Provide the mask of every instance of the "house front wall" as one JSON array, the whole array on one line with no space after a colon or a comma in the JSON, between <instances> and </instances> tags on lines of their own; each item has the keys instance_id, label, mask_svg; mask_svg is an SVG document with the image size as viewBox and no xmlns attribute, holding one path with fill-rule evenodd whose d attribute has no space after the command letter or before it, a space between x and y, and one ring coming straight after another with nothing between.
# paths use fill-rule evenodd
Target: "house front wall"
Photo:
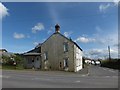
<instances>
[{"instance_id":1,"label":"house front wall","mask_svg":"<svg viewBox=\"0 0 120 90\"><path fill-rule=\"evenodd\" d=\"M73 65L74 61L74 44L70 41L62 36L56 33L57 34L53 34L48 40L43 43L41 47L42 57L42 69L46 69L50 70L48 69L55 70L61 70L74 71L74 63ZM64 50L64 43L67 43L68 45L68 50L66 53ZM67 61L68 67L65 67L66 62L65 64L66 59L68 62ZM44 55L47 51L47 61L45 56L46 55Z\"/></svg>"},{"instance_id":2,"label":"house front wall","mask_svg":"<svg viewBox=\"0 0 120 90\"><path fill-rule=\"evenodd\" d=\"M40 56L25 56L25 61L26 59L25 65L26 63L25 68L31 68L40 69L41 67L41 60Z\"/></svg>"},{"instance_id":3,"label":"house front wall","mask_svg":"<svg viewBox=\"0 0 120 90\"><path fill-rule=\"evenodd\" d=\"M76 72L82 69L83 64L82 61L83 52L75 45L74 46L74 72Z\"/></svg>"}]
</instances>

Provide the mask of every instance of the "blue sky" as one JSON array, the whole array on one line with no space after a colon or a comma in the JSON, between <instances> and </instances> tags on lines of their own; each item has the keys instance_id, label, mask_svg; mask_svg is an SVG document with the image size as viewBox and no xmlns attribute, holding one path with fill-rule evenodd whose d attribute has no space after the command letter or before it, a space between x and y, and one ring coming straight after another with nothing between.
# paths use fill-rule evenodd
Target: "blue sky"
<instances>
[{"instance_id":1,"label":"blue sky","mask_svg":"<svg viewBox=\"0 0 120 90\"><path fill-rule=\"evenodd\" d=\"M9 52L13 52L22 53L30 50L34 48L38 43L42 43L45 40L52 34L54 33L54 27L56 23L59 23L61 28L60 32L69 38L71 37L74 41L78 43L78 44L84 51L84 55L91 58L107 58L108 56L107 46L110 45L111 47L111 51L112 57L117 57L118 53L118 48L117 50L118 42L118 4L111 2L112 3L106 2L101 3L99 2L82 2L72 3L68 2L58 3L53 2L43 3L42 2L36 3L32 3L28 2L24 3L19 3L7 2L0 4L0 5L3 9L2 10L2 15L0 10L2 24L2 44L1 48L6 48Z\"/></svg>"}]
</instances>

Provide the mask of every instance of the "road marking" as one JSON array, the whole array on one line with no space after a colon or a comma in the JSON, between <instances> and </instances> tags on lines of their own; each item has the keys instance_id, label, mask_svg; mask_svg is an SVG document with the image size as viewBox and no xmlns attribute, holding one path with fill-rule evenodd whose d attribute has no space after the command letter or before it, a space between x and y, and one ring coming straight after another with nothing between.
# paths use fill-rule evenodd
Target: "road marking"
<instances>
[{"instance_id":1,"label":"road marking","mask_svg":"<svg viewBox=\"0 0 120 90\"><path fill-rule=\"evenodd\" d=\"M11 76L6 76L0 75L0 78L9 78Z\"/></svg>"},{"instance_id":2,"label":"road marking","mask_svg":"<svg viewBox=\"0 0 120 90\"><path fill-rule=\"evenodd\" d=\"M106 76L104 77L111 78L118 78L118 76Z\"/></svg>"},{"instance_id":3,"label":"road marking","mask_svg":"<svg viewBox=\"0 0 120 90\"><path fill-rule=\"evenodd\" d=\"M105 77L109 77L111 76L107 76Z\"/></svg>"},{"instance_id":4,"label":"road marking","mask_svg":"<svg viewBox=\"0 0 120 90\"><path fill-rule=\"evenodd\" d=\"M114 73L116 71L110 70L109 71Z\"/></svg>"},{"instance_id":5,"label":"road marking","mask_svg":"<svg viewBox=\"0 0 120 90\"><path fill-rule=\"evenodd\" d=\"M108 70L104 68L103 68L103 70Z\"/></svg>"},{"instance_id":6,"label":"road marking","mask_svg":"<svg viewBox=\"0 0 120 90\"><path fill-rule=\"evenodd\" d=\"M79 83L81 81L76 81L74 82Z\"/></svg>"},{"instance_id":7,"label":"road marking","mask_svg":"<svg viewBox=\"0 0 120 90\"><path fill-rule=\"evenodd\" d=\"M32 80L51 80L49 79L45 79L39 78L35 77L37 78L32 78Z\"/></svg>"},{"instance_id":8,"label":"road marking","mask_svg":"<svg viewBox=\"0 0 120 90\"><path fill-rule=\"evenodd\" d=\"M115 71L110 69L103 68L103 70L105 70L115 73Z\"/></svg>"},{"instance_id":9,"label":"road marking","mask_svg":"<svg viewBox=\"0 0 120 90\"><path fill-rule=\"evenodd\" d=\"M82 75L83 77L87 75Z\"/></svg>"}]
</instances>

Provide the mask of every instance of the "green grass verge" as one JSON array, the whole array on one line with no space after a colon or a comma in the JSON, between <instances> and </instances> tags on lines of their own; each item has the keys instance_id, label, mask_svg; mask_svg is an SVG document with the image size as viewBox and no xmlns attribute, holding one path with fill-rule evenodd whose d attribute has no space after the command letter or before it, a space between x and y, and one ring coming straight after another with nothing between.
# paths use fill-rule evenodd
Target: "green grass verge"
<instances>
[{"instance_id":1,"label":"green grass verge","mask_svg":"<svg viewBox=\"0 0 120 90\"><path fill-rule=\"evenodd\" d=\"M6 65L2 65L2 68L0 69L12 70L24 70L24 68L22 66L18 65L18 66Z\"/></svg>"}]
</instances>

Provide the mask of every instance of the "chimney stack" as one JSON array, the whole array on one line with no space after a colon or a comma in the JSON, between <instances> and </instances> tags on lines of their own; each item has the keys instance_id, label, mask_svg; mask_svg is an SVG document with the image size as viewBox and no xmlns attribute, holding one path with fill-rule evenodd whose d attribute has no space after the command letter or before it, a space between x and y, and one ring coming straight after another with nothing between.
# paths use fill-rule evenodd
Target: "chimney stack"
<instances>
[{"instance_id":1,"label":"chimney stack","mask_svg":"<svg viewBox=\"0 0 120 90\"><path fill-rule=\"evenodd\" d=\"M59 33L60 32L60 28L59 24L56 24L55 27L55 33Z\"/></svg>"}]
</instances>

